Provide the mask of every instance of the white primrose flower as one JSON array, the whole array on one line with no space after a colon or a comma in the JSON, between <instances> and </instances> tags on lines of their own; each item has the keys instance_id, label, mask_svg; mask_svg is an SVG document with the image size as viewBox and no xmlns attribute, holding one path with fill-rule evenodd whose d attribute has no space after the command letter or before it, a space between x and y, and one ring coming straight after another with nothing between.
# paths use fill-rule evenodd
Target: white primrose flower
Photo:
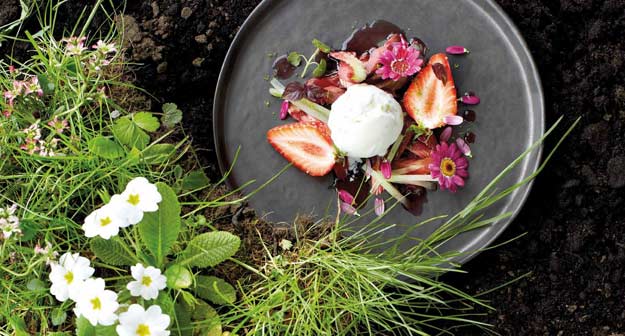
<instances>
[{"instance_id":1,"label":"white primrose flower","mask_svg":"<svg viewBox=\"0 0 625 336\"><path fill-rule=\"evenodd\" d=\"M162 275L160 270L151 266L146 268L141 264L139 263L134 266L131 266L131 273L135 281L132 281L127 284L127 288L130 292L132 296L140 296L147 300L156 299L160 291L166 287L166 277Z\"/></svg>"},{"instance_id":2,"label":"white primrose flower","mask_svg":"<svg viewBox=\"0 0 625 336\"><path fill-rule=\"evenodd\" d=\"M76 307L73 309L77 317L83 316L94 326L98 325L109 326L114 324L118 318L116 312L119 307L117 300L117 293L105 289L105 281L101 278L91 278L86 280L80 287L76 296Z\"/></svg>"},{"instance_id":3,"label":"white primrose flower","mask_svg":"<svg viewBox=\"0 0 625 336\"><path fill-rule=\"evenodd\" d=\"M155 185L151 183L144 177L138 177L131 180L127 185L124 191L119 195L114 195L110 200L116 202L121 201L129 206L123 208L127 219L130 224L136 224L142 220L144 212L154 212L158 210L158 203L161 203L162 198Z\"/></svg>"},{"instance_id":4,"label":"white primrose flower","mask_svg":"<svg viewBox=\"0 0 625 336\"><path fill-rule=\"evenodd\" d=\"M5 208L0 208L0 234L4 239L8 239L14 234L21 234L20 221L18 217L14 215L17 209L17 204L13 204L11 207Z\"/></svg>"},{"instance_id":5,"label":"white primrose flower","mask_svg":"<svg viewBox=\"0 0 625 336\"><path fill-rule=\"evenodd\" d=\"M161 308L156 305L152 305L146 310L141 306L137 304L131 304L127 312L120 314L119 319L119 325L115 328L119 336L166 336L170 335L170 331L166 330L170 322L170 317L162 312Z\"/></svg>"},{"instance_id":6,"label":"white primrose flower","mask_svg":"<svg viewBox=\"0 0 625 336\"><path fill-rule=\"evenodd\" d=\"M90 263L87 258L79 256L79 254L67 252L61 256L58 263L51 263L51 271L49 277L52 284L50 290L51 294L55 296L58 301L65 301L70 297L73 301L78 293L80 288L84 281L94 273L94 268L90 267Z\"/></svg>"},{"instance_id":7,"label":"white primrose flower","mask_svg":"<svg viewBox=\"0 0 625 336\"><path fill-rule=\"evenodd\" d=\"M92 237L99 236L105 239L118 235L120 227L125 227L129 225L128 219L126 217L126 213L128 208L123 202L112 200L109 203L94 211L86 217L82 227L85 232L85 237Z\"/></svg>"}]
</instances>

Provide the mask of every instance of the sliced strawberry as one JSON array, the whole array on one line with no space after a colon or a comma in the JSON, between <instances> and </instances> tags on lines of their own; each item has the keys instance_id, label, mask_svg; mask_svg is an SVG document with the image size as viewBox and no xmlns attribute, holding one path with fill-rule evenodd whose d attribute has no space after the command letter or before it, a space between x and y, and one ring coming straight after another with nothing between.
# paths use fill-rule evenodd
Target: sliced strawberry
<instances>
[{"instance_id":1,"label":"sliced strawberry","mask_svg":"<svg viewBox=\"0 0 625 336\"><path fill-rule=\"evenodd\" d=\"M415 141L405 148L410 152L420 158L427 158L431 156L431 153L437 144L436 138L433 134L429 136L421 136Z\"/></svg>"},{"instance_id":2,"label":"sliced strawberry","mask_svg":"<svg viewBox=\"0 0 625 336\"><path fill-rule=\"evenodd\" d=\"M457 103L456 90L447 56L444 54L440 53L432 56L429 61L427 66L421 71L413 81L407 90L404 96L403 103L406 110L409 115L422 126L429 129L434 129L445 125L444 117L449 116L457 115Z\"/></svg>"},{"instance_id":3,"label":"sliced strawberry","mask_svg":"<svg viewBox=\"0 0 625 336\"><path fill-rule=\"evenodd\" d=\"M295 106L291 104L288 109L288 112L291 117L298 121L303 122L309 122L316 121L318 120L313 117L312 117L302 110Z\"/></svg>"},{"instance_id":4,"label":"sliced strawberry","mask_svg":"<svg viewBox=\"0 0 625 336\"><path fill-rule=\"evenodd\" d=\"M427 158L417 159L398 159L393 161L392 164L393 170L394 168L393 174L408 175L417 175L430 174L430 170L428 166L434 161L428 157Z\"/></svg>"},{"instance_id":5,"label":"sliced strawberry","mask_svg":"<svg viewBox=\"0 0 625 336\"><path fill-rule=\"evenodd\" d=\"M305 122L295 123L274 127L267 132L267 138L269 142L274 148L278 152L296 167L301 170L312 176L323 176L330 172L334 166L335 162L335 150L330 135L330 130L324 123L316 121L314 122Z\"/></svg>"},{"instance_id":6,"label":"sliced strawberry","mask_svg":"<svg viewBox=\"0 0 625 336\"><path fill-rule=\"evenodd\" d=\"M367 71L366 71L364 63L357 58L354 52L341 51L329 53L329 56L339 61L338 70L338 75L342 86L347 87L365 80L367 76Z\"/></svg>"}]
</instances>

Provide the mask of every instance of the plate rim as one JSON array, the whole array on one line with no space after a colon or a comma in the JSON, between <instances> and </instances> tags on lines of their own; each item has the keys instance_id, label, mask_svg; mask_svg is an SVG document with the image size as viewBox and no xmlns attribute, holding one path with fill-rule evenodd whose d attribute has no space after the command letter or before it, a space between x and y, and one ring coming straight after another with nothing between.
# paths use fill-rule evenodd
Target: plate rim
<instances>
[{"instance_id":1,"label":"plate rim","mask_svg":"<svg viewBox=\"0 0 625 336\"><path fill-rule=\"evenodd\" d=\"M536 89L536 93L530 96L530 105L535 104L539 112L534 117L539 116L534 120L536 129L539 134L539 138L545 134L545 127L546 111L542 79L528 45L520 31L516 25L499 4L492 0L465 0L484 11L498 26L504 25L509 29L509 33L504 33L508 40L515 39L521 48L515 50L526 70L528 87ZM233 59L240 49L241 41L249 29L257 20L262 19L262 15L270 6L284 0L262 0L252 11L240 27L230 45L220 69L215 91L213 98L212 121L213 140L219 168L222 175L226 174L231 168L225 166L223 158L224 142L219 136L221 132L220 128L222 120L217 120L218 112L223 106L223 93L228 86L224 84L232 66ZM511 216L505 219L503 223L493 223L489 227L495 231L485 237L476 237L472 245L481 245L477 248L453 259L454 263L465 264L474 258L491 245L516 219L526 203L535 181L533 178L529 183L519 190L518 201L512 205ZM543 144L536 149L535 155L536 161L527 163L520 176L527 176L536 170L543 161ZM232 177L228 176L225 181L230 188L237 188L231 181Z\"/></svg>"}]
</instances>

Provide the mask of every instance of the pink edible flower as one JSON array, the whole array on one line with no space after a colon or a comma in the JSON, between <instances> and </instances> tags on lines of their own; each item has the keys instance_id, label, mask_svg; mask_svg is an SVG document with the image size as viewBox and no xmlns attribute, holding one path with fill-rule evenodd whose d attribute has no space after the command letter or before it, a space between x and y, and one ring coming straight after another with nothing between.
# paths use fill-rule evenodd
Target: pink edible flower
<instances>
[{"instance_id":1,"label":"pink edible flower","mask_svg":"<svg viewBox=\"0 0 625 336\"><path fill-rule=\"evenodd\" d=\"M452 127L448 126L442 132L439 140L442 142L448 142L452 134Z\"/></svg>"},{"instance_id":2,"label":"pink edible flower","mask_svg":"<svg viewBox=\"0 0 625 336\"><path fill-rule=\"evenodd\" d=\"M116 44L112 43L108 43L108 44L102 40L98 40L96 44L92 46L92 48L103 54L113 53L117 52Z\"/></svg>"},{"instance_id":3,"label":"pink edible flower","mask_svg":"<svg viewBox=\"0 0 625 336\"><path fill-rule=\"evenodd\" d=\"M391 177L392 172L391 165L389 161L385 159L384 158L380 165L380 168L381 172L385 179L390 179Z\"/></svg>"},{"instance_id":4,"label":"pink edible flower","mask_svg":"<svg viewBox=\"0 0 625 336\"><path fill-rule=\"evenodd\" d=\"M40 150L39 146L38 145L38 141L34 139L28 138L30 139L26 139L25 143L20 146L20 150L21 149L25 151L29 154L31 155Z\"/></svg>"},{"instance_id":5,"label":"pink edible flower","mask_svg":"<svg viewBox=\"0 0 625 336\"><path fill-rule=\"evenodd\" d=\"M359 216L359 215L356 209L351 204L344 202L340 202L340 208L341 212L345 213L349 215L354 215Z\"/></svg>"},{"instance_id":6,"label":"pink edible flower","mask_svg":"<svg viewBox=\"0 0 625 336\"><path fill-rule=\"evenodd\" d=\"M24 94L27 95L32 93L36 93L39 97L43 97L43 91L36 76L32 76L29 81L22 82L22 85L24 89Z\"/></svg>"},{"instance_id":7,"label":"pink edible flower","mask_svg":"<svg viewBox=\"0 0 625 336\"><path fill-rule=\"evenodd\" d=\"M476 105L480 103L480 99L478 96L471 92L467 92L469 93L465 93L460 99L460 100L463 104L470 105Z\"/></svg>"},{"instance_id":8,"label":"pink edible flower","mask_svg":"<svg viewBox=\"0 0 625 336\"><path fill-rule=\"evenodd\" d=\"M390 50L385 50L380 59L380 63L383 65L375 72L383 79L391 79L395 81L403 77L407 77L413 75L422 69L421 68L424 61L418 57L420 57L420 51L417 50L409 45L402 36L401 41L393 43Z\"/></svg>"},{"instance_id":9,"label":"pink edible flower","mask_svg":"<svg viewBox=\"0 0 625 336\"><path fill-rule=\"evenodd\" d=\"M463 46L453 45L455 46L450 46L446 48L446 53L454 55L461 55L470 53L470 51L464 47Z\"/></svg>"},{"instance_id":10,"label":"pink edible flower","mask_svg":"<svg viewBox=\"0 0 625 336\"><path fill-rule=\"evenodd\" d=\"M437 179L442 190L448 189L452 192L457 192L457 187L461 187L465 184L464 180L469 176L468 171L468 161L461 151L460 151L454 142L450 145L446 142L441 142L432 153L432 162L429 166L432 178Z\"/></svg>"},{"instance_id":11,"label":"pink edible flower","mask_svg":"<svg viewBox=\"0 0 625 336\"><path fill-rule=\"evenodd\" d=\"M353 204L354 200L354 196L349 193L348 191L344 190L338 190L338 194L341 201L349 204Z\"/></svg>"},{"instance_id":12,"label":"pink edible flower","mask_svg":"<svg viewBox=\"0 0 625 336\"><path fill-rule=\"evenodd\" d=\"M14 101L15 99L21 95L24 91L24 86L25 86L24 82L15 80L13 82L13 88L4 92L3 94L4 98L8 100L8 104L13 107Z\"/></svg>"}]
</instances>

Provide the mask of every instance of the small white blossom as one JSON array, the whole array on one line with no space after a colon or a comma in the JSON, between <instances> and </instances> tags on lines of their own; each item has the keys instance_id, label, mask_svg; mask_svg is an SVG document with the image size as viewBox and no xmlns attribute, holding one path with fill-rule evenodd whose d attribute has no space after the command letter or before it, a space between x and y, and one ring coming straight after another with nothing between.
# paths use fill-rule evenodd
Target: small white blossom
<instances>
[{"instance_id":1,"label":"small white blossom","mask_svg":"<svg viewBox=\"0 0 625 336\"><path fill-rule=\"evenodd\" d=\"M92 48L103 54L113 53L117 52L116 44L112 43L107 43L102 40L98 40L95 45L92 46Z\"/></svg>"},{"instance_id":2,"label":"small white blossom","mask_svg":"<svg viewBox=\"0 0 625 336\"><path fill-rule=\"evenodd\" d=\"M170 317L162 312L161 308L156 305L152 305L146 310L141 306L137 304L131 304L127 312L120 314L119 319L119 325L115 328L119 336L166 336L170 335L170 331L166 330L170 322Z\"/></svg>"},{"instance_id":3,"label":"small white blossom","mask_svg":"<svg viewBox=\"0 0 625 336\"><path fill-rule=\"evenodd\" d=\"M84 281L94 273L94 268L90 267L90 263L88 259L80 256L76 253L72 254L69 251L61 256L58 263L52 263L49 277L52 284L50 290L51 294L55 296L58 301L65 301L70 297L73 301Z\"/></svg>"},{"instance_id":4,"label":"small white blossom","mask_svg":"<svg viewBox=\"0 0 625 336\"><path fill-rule=\"evenodd\" d=\"M20 221L18 217L15 214L17 207L14 203L11 207L5 208L0 208L0 232L4 239L8 239L14 234L21 234Z\"/></svg>"},{"instance_id":5,"label":"small white blossom","mask_svg":"<svg viewBox=\"0 0 625 336\"><path fill-rule=\"evenodd\" d=\"M131 206L122 209L126 214L126 218L130 224L136 224L142 220L144 212L154 212L158 210L158 203L161 203L162 198L155 185L151 183L144 177L138 177L131 180L127 185L124 191L121 195L114 195L110 200L117 202L121 200L124 203Z\"/></svg>"},{"instance_id":6,"label":"small white blossom","mask_svg":"<svg viewBox=\"0 0 625 336\"><path fill-rule=\"evenodd\" d=\"M66 55L71 56L76 56L81 55L83 51L87 50L87 49L84 45L85 40L86 42L86 37L71 37L69 38L65 38L61 41L65 43L65 51Z\"/></svg>"},{"instance_id":7,"label":"small white blossom","mask_svg":"<svg viewBox=\"0 0 625 336\"><path fill-rule=\"evenodd\" d=\"M99 278L90 278L85 281L79 289L79 293L76 297L76 307L73 309L77 317L84 316L94 326L98 325L109 326L114 324L118 317L116 312L119 307L117 300L117 293L105 289L105 283L103 279Z\"/></svg>"},{"instance_id":8,"label":"small white blossom","mask_svg":"<svg viewBox=\"0 0 625 336\"><path fill-rule=\"evenodd\" d=\"M158 297L159 291L166 287L166 277L162 275L160 270L151 266L145 267L139 263L134 266L131 266L131 272L132 276L135 280L128 283L127 288L130 292L132 296L140 296L146 300L155 299Z\"/></svg>"},{"instance_id":9,"label":"small white blossom","mask_svg":"<svg viewBox=\"0 0 625 336\"><path fill-rule=\"evenodd\" d=\"M112 200L109 203L94 211L86 217L82 227L85 232L85 237L92 237L99 236L105 239L109 239L110 237L118 235L120 227L125 227L129 225L126 215L127 210L123 210L129 208L125 204Z\"/></svg>"},{"instance_id":10,"label":"small white blossom","mask_svg":"<svg viewBox=\"0 0 625 336\"><path fill-rule=\"evenodd\" d=\"M58 252L52 250L52 245L50 242L46 241L46 243L45 248L40 246L41 245L37 243L34 249L34 253L36 254L40 254L46 257L46 264L49 265L58 257Z\"/></svg>"}]
</instances>

